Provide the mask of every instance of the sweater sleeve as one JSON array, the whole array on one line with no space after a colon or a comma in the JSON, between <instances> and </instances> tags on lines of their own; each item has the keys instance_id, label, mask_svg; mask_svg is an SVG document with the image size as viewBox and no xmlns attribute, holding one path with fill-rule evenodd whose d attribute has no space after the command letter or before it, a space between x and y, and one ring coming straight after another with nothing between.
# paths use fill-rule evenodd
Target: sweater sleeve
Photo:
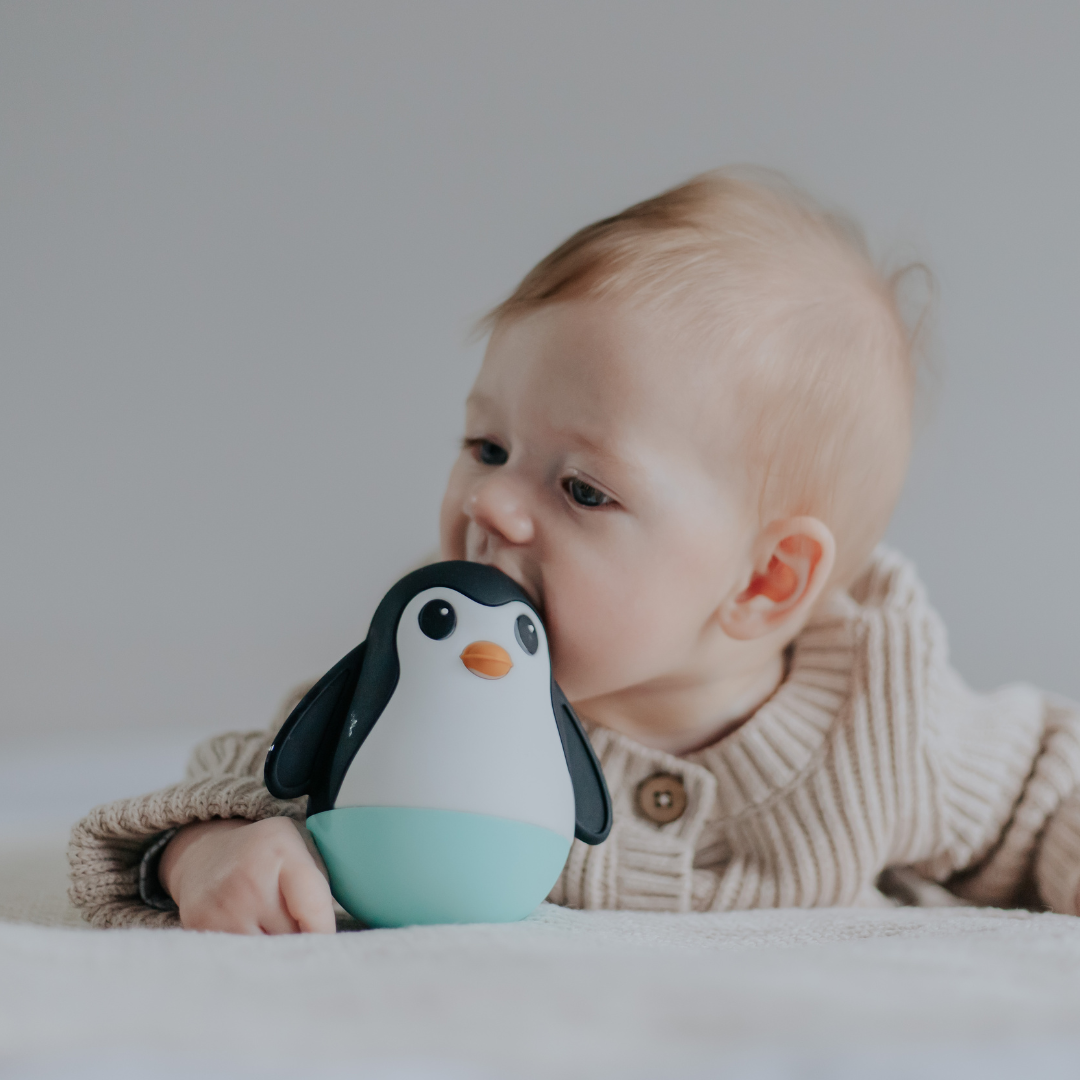
<instances>
[{"instance_id":1,"label":"sweater sleeve","mask_svg":"<svg viewBox=\"0 0 1080 1080\"><path fill-rule=\"evenodd\" d=\"M928 749L937 758L932 769L943 826L943 845L924 869L964 900L981 905L1045 907L1060 913L1077 914L1077 891L1080 886L1080 708L1025 685L1010 686L990 694L976 694L950 672L944 682L942 700L944 715L939 718Z\"/></svg>"},{"instance_id":2,"label":"sweater sleeve","mask_svg":"<svg viewBox=\"0 0 1080 1080\"><path fill-rule=\"evenodd\" d=\"M140 899L139 874L143 854L161 833L190 823L217 818L244 818L252 821L285 814L303 822L305 799L284 801L273 798L262 783L262 767L266 752L280 725L277 720L271 730L223 734L199 744L193 752L183 781L154 793L116 801L95 808L73 828L68 850L71 877L69 893L71 900L89 922L96 927L144 926L163 927L180 926L176 913L153 908ZM302 692L292 694L281 711L285 716Z\"/></svg>"},{"instance_id":3,"label":"sweater sleeve","mask_svg":"<svg viewBox=\"0 0 1080 1080\"><path fill-rule=\"evenodd\" d=\"M890 742L891 786L897 824L887 856L891 866L910 866L966 901L982 905L1047 907L1070 914L1075 910L1080 824L1076 800L1080 785L1080 708L1026 685L1009 685L987 694L970 689L950 664L946 631L909 562L881 548L866 576L853 589L853 597L862 605L868 657L868 700Z\"/></svg>"},{"instance_id":4,"label":"sweater sleeve","mask_svg":"<svg viewBox=\"0 0 1080 1080\"><path fill-rule=\"evenodd\" d=\"M1018 881L1016 896L1019 904L1040 904L1062 914L1080 914L1077 894L1080 887L1080 706L1055 696L1041 695L1042 738L1027 781L999 846L977 879L993 880L999 864Z\"/></svg>"}]
</instances>

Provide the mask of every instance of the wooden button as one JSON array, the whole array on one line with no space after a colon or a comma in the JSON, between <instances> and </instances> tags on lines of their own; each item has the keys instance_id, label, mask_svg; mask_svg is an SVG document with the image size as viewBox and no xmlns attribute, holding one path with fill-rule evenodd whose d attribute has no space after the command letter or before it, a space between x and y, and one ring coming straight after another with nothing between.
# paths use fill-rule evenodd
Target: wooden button
<instances>
[{"instance_id":1,"label":"wooden button","mask_svg":"<svg viewBox=\"0 0 1080 1080\"><path fill-rule=\"evenodd\" d=\"M655 774L642 782L637 789L637 801L639 810L648 819L658 824L665 824L679 819L685 811L687 804L687 796L685 786L679 778L670 774Z\"/></svg>"}]
</instances>

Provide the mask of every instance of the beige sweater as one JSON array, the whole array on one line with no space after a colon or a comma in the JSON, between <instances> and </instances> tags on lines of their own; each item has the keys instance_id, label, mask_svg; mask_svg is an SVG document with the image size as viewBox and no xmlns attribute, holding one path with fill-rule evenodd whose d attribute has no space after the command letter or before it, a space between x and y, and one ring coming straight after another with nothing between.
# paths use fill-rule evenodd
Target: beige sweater
<instances>
[{"instance_id":1,"label":"beige sweater","mask_svg":"<svg viewBox=\"0 0 1080 1080\"><path fill-rule=\"evenodd\" d=\"M593 848L576 841L551 900L571 907L679 911L881 903L875 882L887 867L910 867L971 903L1002 906L1040 906L1076 915L1080 870L1080 708L1022 685L980 695L967 688L947 663L946 635L909 563L884 548L849 593L836 596L794 642L788 676L773 697L737 731L707 749L680 758L642 746L603 728L590 730L613 797L614 825L607 841ZM270 731L223 735L197 747L184 782L158 793L98 807L74 828L71 841L72 899L95 926L177 925L176 914L150 908L139 899L138 874L142 852L164 829L213 817L303 816L303 805L274 800L261 783L262 764L281 717ZM676 819L660 824L642 808L641 784L657 774L676 778L687 798Z\"/></svg>"}]
</instances>

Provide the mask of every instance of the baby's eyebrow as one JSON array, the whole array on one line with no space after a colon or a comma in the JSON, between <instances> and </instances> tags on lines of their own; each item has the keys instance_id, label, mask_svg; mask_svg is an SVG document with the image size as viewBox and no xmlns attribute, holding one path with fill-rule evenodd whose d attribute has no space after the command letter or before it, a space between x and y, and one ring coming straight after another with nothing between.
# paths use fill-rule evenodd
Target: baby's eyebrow
<instances>
[{"instance_id":1,"label":"baby's eyebrow","mask_svg":"<svg viewBox=\"0 0 1080 1080\"><path fill-rule=\"evenodd\" d=\"M580 432L572 430L561 430L556 433L566 441L574 443L579 448L593 456L607 463L624 466L628 464L624 458L601 443Z\"/></svg>"},{"instance_id":2,"label":"baby's eyebrow","mask_svg":"<svg viewBox=\"0 0 1080 1080\"><path fill-rule=\"evenodd\" d=\"M639 476L646 471L642 465L634 461L632 457L623 454L579 430L568 428L556 428L551 432L555 437L571 444L593 457L606 466L618 469L624 473ZM495 408L495 398L481 390L473 390L466 399L466 409L474 409L482 411ZM466 436L462 443L468 444L471 440Z\"/></svg>"},{"instance_id":3,"label":"baby's eyebrow","mask_svg":"<svg viewBox=\"0 0 1080 1080\"><path fill-rule=\"evenodd\" d=\"M606 468L617 470L621 475L636 479L642 476L646 471L645 467L631 455L621 452L576 430L560 430L556 434L595 459Z\"/></svg>"}]
</instances>

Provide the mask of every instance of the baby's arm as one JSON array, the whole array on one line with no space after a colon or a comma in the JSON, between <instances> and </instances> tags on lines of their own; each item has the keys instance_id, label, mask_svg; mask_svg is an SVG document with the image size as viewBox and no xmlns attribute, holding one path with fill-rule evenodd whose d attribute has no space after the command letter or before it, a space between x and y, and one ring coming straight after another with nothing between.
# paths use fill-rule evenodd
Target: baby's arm
<instances>
[{"instance_id":1,"label":"baby's arm","mask_svg":"<svg viewBox=\"0 0 1080 1080\"><path fill-rule=\"evenodd\" d=\"M68 853L71 870L70 898L89 922L98 927L131 926L178 926L182 922L166 897L160 904L153 895L158 876L154 865L144 865L144 853L160 847L172 831L196 822L208 822L217 819L240 819L248 823L284 816L303 822L304 802L273 799L262 782L262 768L268 746L284 718L306 688L299 688L267 731L232 733L213 738L197 747L188 766L186 780L161 791L97 807L74 827Z\"/></svg>"},{"instance_id":2,"label":"baby's arm","mask_svg":"<svg viewBox=\"0 0 1080 1080\"><path fill-rule=\"evenodd\" d=\"M310 843L309 835L286 817L274 817L251 823L240 819L214 820L187 825L170 841L161 858L158 878L178 906L180 921L185 928L251 934L309 932L335 933L336 923L331 895L318 853Z\"/></svg>"}]
</instances>

